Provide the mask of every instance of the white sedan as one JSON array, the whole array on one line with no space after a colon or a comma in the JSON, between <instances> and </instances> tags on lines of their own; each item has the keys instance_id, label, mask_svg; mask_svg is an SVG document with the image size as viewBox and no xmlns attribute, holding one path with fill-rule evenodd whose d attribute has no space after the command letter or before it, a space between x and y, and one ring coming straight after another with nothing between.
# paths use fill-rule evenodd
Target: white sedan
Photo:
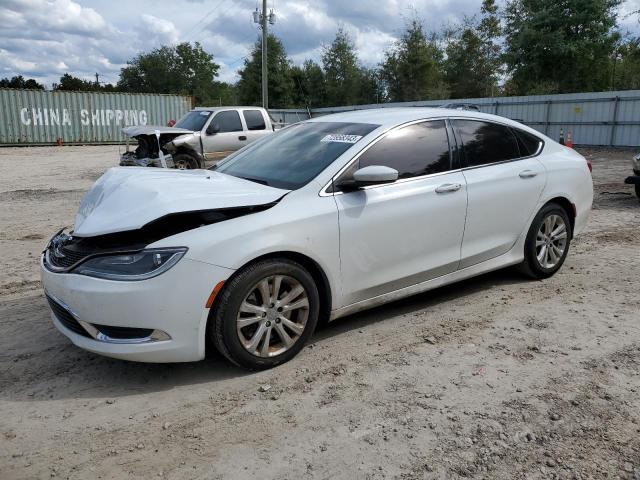
<instances>
[{"instance_id":1,"label":"white sedan","mask_svg":"<svg viewBox=\"0 0 640 480\"><path fill-rule=\"evenodd\" d=\"M181 171L137 168L113 168L104 174L82 200L72 233L59 232L49 243L42 257L42 281L56 327L81 348L111 357L150 362L179 362L203 359L207 340L230 360L249 369L265 369L289 360L301 350L319 323L500 268L517 265L531 277L541 279L555 274L566 259L572 238L586 226L593 194L590 166L582 156L526 126L504 118L471 111L411 108L358 111L317 118L290 126L240 150L210 170Z\"/></svg>"}]
</instances>

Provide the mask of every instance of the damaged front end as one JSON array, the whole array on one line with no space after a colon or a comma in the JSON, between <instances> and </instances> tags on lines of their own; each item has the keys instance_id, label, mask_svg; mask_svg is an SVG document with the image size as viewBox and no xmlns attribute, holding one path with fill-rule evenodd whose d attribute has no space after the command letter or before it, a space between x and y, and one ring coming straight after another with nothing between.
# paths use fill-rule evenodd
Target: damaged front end
<instances>
[{"instance_id":1,"label":"damaged front end","mask_svg":"<svg viewBox=\"0 0 640 480\"><path fill-rule=\"evenodd\" d=\"M123 128L123 133L127 136L126 151L120 156L120 166L158 167L187 169L200 168L204 165L200 137L200 133L180 128L151 126ZM130 149L130 138L136 139L137 143L135 150Z\"/></svg>"},{"instance_id":2,"label":"damaged front end","mask_svg":"<svg viewBox=\"0 0 640 480\"><path fill-rule=\"evenodd\" d=\"M170 267L186 253L188 247L158 248L147 248L150 244L167 237L186 231L266 210L274 206L277 201L268 204L185 212L172 213L152 221L138 229L86 237L75 236L73 232L65 233L63 228L50 240L43 252L43 264L47 270L56 273L71 273L115 280L142 280L158 275Z\"/></svg>"}]
</instances>

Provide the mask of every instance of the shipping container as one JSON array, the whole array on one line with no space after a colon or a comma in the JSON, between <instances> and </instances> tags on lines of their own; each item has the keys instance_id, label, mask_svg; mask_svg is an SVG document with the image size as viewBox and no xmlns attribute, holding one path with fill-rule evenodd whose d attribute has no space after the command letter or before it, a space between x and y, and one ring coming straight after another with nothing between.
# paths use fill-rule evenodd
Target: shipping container
<instances>
[{"instance_id":1,"label":"shipping container","mask_svg":"<svg viewBox=\"0 0 640 480\"><path fill-rule=\"evenodd\" d=\"M191 97L171 95L87 92L50 91L11 89L2 88L0 92L0 145L46 145L60 143L67 144L92 144L123 143L125 138L121 131L124 126L139 125L165 125L171 120L177 120L192 108Z\"/></svg>"}]
</instances>

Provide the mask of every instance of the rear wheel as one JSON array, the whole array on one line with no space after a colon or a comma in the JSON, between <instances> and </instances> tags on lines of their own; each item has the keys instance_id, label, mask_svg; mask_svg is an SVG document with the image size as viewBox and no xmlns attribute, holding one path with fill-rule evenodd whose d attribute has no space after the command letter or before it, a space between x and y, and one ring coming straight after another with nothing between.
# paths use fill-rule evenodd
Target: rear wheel
<instances>
[{"instance_id":1,"label":"rear wheel","mask_svg":"<svg viewBox=\"0 0 640 480\"><path fill-rule=\"evenodd\" d=\"M173 158L174 165L176 169L198 169L198 163L196 159L192 156L188 154L184 153L177 153Z\"/></svg>"},{"instance_id":2,"label":"rear wheel","mask_svg":"<svg viewBox=\"0 0 640 480\"><path fill-rule=\"evenodd\" d=\"M522 265L522 270L531 277L541 279L550 277L560 269L567 256L572 235L570 219L566 211L559 204L551 203L544 206L536 216L528 232L525 244L525 259Z\"/></svg>"},{"instance_id":3,"label":"rear wheel","mask_svg":"<svg viewBox=\"0 0 640 480\"><path fill-rule=\"evenodd\" d=\"M290 360L300 351L315 329L319 312L319 294L312 276L298 263L285 259L268 259L251 265L237 273L224 287L210 317L209 334L216 348L231 361L243 367L254 370L267 369Z\"/></svg>"}]
</instances>

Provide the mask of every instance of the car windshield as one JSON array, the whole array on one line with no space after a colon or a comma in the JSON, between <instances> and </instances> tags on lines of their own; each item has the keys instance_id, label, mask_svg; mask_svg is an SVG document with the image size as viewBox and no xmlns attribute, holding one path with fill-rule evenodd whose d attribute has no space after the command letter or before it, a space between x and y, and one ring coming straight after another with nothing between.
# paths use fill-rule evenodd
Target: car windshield
<instances>
[{"instance_id":1,"label":"car windshield","mask_svg":"<svg viewBox=\"0 0 640 480\"><path fill-rule=\"evenodd\" d=\"M201 131L212 112L208 111L191 111L178 120L174 127L181 128L194 131Z\"/></svg>"},{"instance_id":2,"label":"car windshield","mask_svg":"<svg viewBox=\"0 0 640 480\"><path fill-rule=\"evenodd\" d=\"M355 143L379 126L373 124L334 122L308 122L293 125L268 136L263 140L250 145L212 168L219 172L282 189L295 190L307 184Z\"/></svg>"}]
</instances>

